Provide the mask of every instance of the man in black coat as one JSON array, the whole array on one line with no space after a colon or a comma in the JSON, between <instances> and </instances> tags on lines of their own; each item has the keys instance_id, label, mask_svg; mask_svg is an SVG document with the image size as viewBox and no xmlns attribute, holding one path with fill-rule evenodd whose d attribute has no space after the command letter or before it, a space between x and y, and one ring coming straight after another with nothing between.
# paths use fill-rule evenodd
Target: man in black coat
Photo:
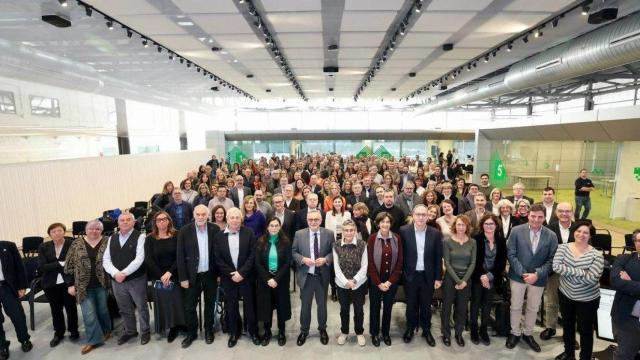
<instances>
[{"instance_id":1,"label":"man in black coat","mask_svg":"<svg viewBox=\"0 0 640 360\"><path fill-rule=\"evenodd\" d=\"M285 202L283 194L274 194L272 198L273 209L271 213L267 215L267 220L273 217L277 217L281 220L282 231L290 238L288 239L293 239L294 234L296 229L296 222L295 213L285 207Z\"/></svg>"},{"instance_id":2,"label":"man in black coat","mask_svg":"<svg viewBox=\"0 0 640 360\"><path fill-rule=\"evenodd\" d=\"M427 207L421 204L414 207L412 215L414 223L400 227L399 235L403 243L403 280L407 303L406 314L407 327L403 337L404 342L408 343L412 340L418 320L418 312L420 315L420 326L423 330L423 334L429 346L434 347L436 342L431 333L431 306L434 290L441 286L441 274L443 247L442 242L442 234L434 228L427 226ZM423 254L422 258L418 258L418 254Z\"/></svg>"},{"instance_id":3,"label":"man in black coat","mask_svg":"<svg viewBox=\"0 0 640 360\"><path fill-rule=\"evenodd\" d=\"M214 339L215 300L217 287L217 272L213 250L214 237L220 230L218 226L208 221L209 209L203 205L197 205L193 212L195 221L184 226L179 232L177 242L177 256L176 261L180 286L185 289L185 314L187 329L187 335L182 343L182 348L188 348L197 337L198 323L196 308L200 294L204 291L203 301L205 308L204 316L205 340L207 344L213 343Z\"/></svg>"},{"instance_id":4,"label":"man in black coat","mask_svg":"<svg viewBox=\"0 0 640 360\"><path fill-rule=\"evenodd\" d=\"M318 207L319 199L316 193L309 193L306 198L307 207L300 210L295 213L296 219L295 231L310 227L309 226L307 220L307 216L309 209L312 209L320 211L322 219L321 225L319 226L324 227L325 214L319 206ZM293 238L289 238L291 242Z\"/></svg>"},{"instance_id":5,"label":"man in black coat","mask_svg":"<svg viewBox=\"0 0 640 360\"><path fill-rule=\"evenodd\" d=\"M404 224L405 220L405 215L399 207L394 204L395 195L393 190L385 190L383 197L383 204L373 211L370 215L371 220L375 220L377 215L381 212L386 212L390 214L394 220L392 226L391 231L397 234L400 227Z\"/></svg>"},{"instance_id":6,"label":"man in black coat","mask_svg":"<svg viewBox=\"0 0 640 360\"><path fill-rule=\"evenodd\" d=\"M214 243L214 256L221 280L221 285L224 289L226 317L230 336L228 342L230 348L235 346L242 331L239 309L239 302L241 296L243 300L243 313L245 322L254 345L261 345L257 327L255 301L255 277L254 273L256 240L254 233L251 229L241 226L243 219L242 212L237 208L231 208L227 213L227 229L217 234Z\"/></svg>"},{"instance_id":7,"label":"man in black coat","mask_svg":"<svg viewBox=\"0 0 640 360\"><path fill-rule=\"evenodd\" d=\"M26 317L20 300L24 295L28 286L25 269L19 253L15 243L7 241L0 241L0 303L8 317L10 318L15 330L23 352L28 352L33 348L28 331L26 323ZM2 325L4 318L0 309L0 359L9 359L9 346L10 342L6 340L5 333Z\"/></svg>"}]
</instances>

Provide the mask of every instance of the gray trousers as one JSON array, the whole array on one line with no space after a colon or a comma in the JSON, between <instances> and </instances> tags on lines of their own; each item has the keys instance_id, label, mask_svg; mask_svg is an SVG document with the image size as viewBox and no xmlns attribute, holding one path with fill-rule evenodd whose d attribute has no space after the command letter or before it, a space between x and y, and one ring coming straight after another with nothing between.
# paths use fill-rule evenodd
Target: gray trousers
<instances>
[{"instance_id":1,"label":"gray trousers","mask_svg":"<svg viewBox=\"0 0 640 360\"><path fill-rule=\"evenodd\" d=\"M310 328L312 304L313 298L315 297L317 308L318 330L326 330L327 325L327 299L328 285L323 284L321 276L316 276L308 275L304 286L301 290L301 313L300 318L301 332L308 333Z\"/></svg>"},{"instance_id":2,"label":"gray trousers","mask_svg":"<svg viewBox=\"0 0 640 360\"><path fill-rule=\"evenodd\" d=\"M141 334L145 334L150 333L149 314L147 300L147 285L146 276L140 276L140 277L119 283L113 280L112 285L114 295L119 308L119 311L123 319L124 325L125 333L130 335L136 333L136 320L135 311L137 307L139 315L139 325Z\"/></svg>"}]
</instances>

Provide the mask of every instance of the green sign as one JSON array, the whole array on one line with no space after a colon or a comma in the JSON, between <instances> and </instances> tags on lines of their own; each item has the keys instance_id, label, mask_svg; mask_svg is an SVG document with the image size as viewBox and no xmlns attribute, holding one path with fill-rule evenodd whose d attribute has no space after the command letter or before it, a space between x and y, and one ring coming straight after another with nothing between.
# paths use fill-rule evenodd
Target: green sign
<instances>
[{"instance_id":1,"label":"green sign","mask_svg":"<svg viewBox=\"0 0 640 360\"><path fill-rule=\"evenodd\" d=\"M371 156L373 154L372 149L368 146L364 146L359 152L355 154L355 157L359 159L365 157Z\"/></svg>"},{"instance_id":2,"label":"green sign","mask_svg":"<svg viewBox=\"0 0 640 360\"><path fill-rule=\"evenodd\" d=\"M502 160L498 151L495 151L490 158L490 168L489 172L492 185L499 187L504 187L508 181L507 170Z\"/></svg>"},{"instance_id":3,"label":"green sign","mask_svg":"<svg viewBox=\"0 0 640 360\"><path fill-rule=\"evenodd\" d=\"M384 146L380 146L375 150L374 154L378 157L389 159L393 157L393 156Z\"/></svg>"},{"instance_id":4,"label":"green sign","mask_svg":"<svg viewBox=\"0 0 640 360\"><path fill-rule=\"evenodd\" d=\"M592 175L603 176L605 175L604 170L601 168L593 168L591 172Z\"/></svg>"},{"instance_id":5,"label":"green sign","mask_svg":"<svg viewBox=\"0 0 640 360\"><path fill-rule=\"evenodd\" d=\"M241 163L249 157L237 147L233 147L228 153L228 160L230 165L232 165L235 163Z\"/></svg>"},{"instance_id":6,"label":"green sign","mask_svg":"<svg viewBox=\"0 0 640 360\"><path fill-rule=\"evenodd\" d=\"M639 181L640 181L640 167L635 167L634 170L634 175L636 180Z\"/></svg>"}]
</instances>

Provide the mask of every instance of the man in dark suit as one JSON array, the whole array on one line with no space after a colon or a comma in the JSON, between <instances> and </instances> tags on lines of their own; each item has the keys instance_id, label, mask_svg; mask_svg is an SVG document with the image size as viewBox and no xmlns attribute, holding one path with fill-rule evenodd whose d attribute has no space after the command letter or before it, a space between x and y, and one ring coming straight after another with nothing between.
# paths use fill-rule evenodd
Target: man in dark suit
<instances>
[{"instance_id":1,"label":"man in dark suit","mask_svg":"<svg viewBox=\"0 0 640 360\"><path fill-rule=\"evenodd\" d=\"M442 174L442 170L441 166L437 165L439 166L435 166L434 171L434 173L429 176L429 180L432 181L436 181L434 182L439 183L445 180L444 174L443 176Z\"/></svg>"},{"instance_id":2,"label":"man in dark suit","mask_svg":"<svg viewBox=\"0 0 640 360\"><path fill-rule=\"evenodd\" d=\"M430 347L435 347L435 340L431 333L431 306L434 290L441 286L441 278L442 256L443 250L441 233L434 228L427 226L427 207L419 203L413 210L413 224L408 224L401 227L399 233L403 246L403 280L407 304L405 315L407 323L407 327L403 337L404 342L408 343L412 340L418 320L418 314L420 314L420 326L427 343Z\"/></svg>"},{"instance_id":3,"label":"man in dark suit","mask_svg":"<svg viewBox=\"0 0 640 360\"><path fill-rule=\"evenodd\" d=\"M295 231L296 224L295 213L290 210L285 208L285 202L283 194L276 194L272 196L272 201L273 207L272 212L268 214L267 219L274 217L278 217L281 221L282 231L291 239L293 238Z\"/></svg>"},{"instance_id":4,"label":"man in dark suit","mask_svg":"<svg viewBox=\"0 0 640 360\"><path fill-rule=\"evenodd\" d=\"M243 300L243 317L254 345L260 345L257 326L255 300L255 281L254 270L256 239L252 230L242 226L243 216L239 208L232 208L227 213L227 229L217 234L214 243L214 256L221 280L221 285L224 289L226 318L230 336L227 344L230 348L235 346L242 332L242 322L240 318L239 307L240 296Z\"/></svg>"},{"instance_id":5,"label":"man in dark suit","mask_svg":"<svg viewBox=\"0 0 640 360\"><path fill-rule=\"evenodd\" d=\"M613 288L616 292L612 307L611 313L614 335L618 343L616 359L633 360L640 350L640 323L638 319L640 315L640 229L636 229L632 235L632 240L636 251L629 254L619 255L613 265L611 272L611 283Z\"/></svg>"},{"instance_id":6,"label":"man in dark suit","mask_svg":"<svg viewBox=\"0 0 640 360\"><path fill-rule=\"evenodd\" d=\"M295 224L295 231L301 230L309 227L307 220L307 214L310 208L311 209L320 211L322 217L322 221L320 226L324 227L325 213L321 209L318 204L319 204L319 200L317 194L313 193L309 193L306 198L307 207L295 213L296 220Z\"/></svg>"},{"instance_id":7,"label":"man in dark suit","mask_svg":"<svg viewBox=\"0 0 640 360\"><path fill-rule=\"evenodd\" d=\"M398 194L394 201L394 205L398 207L402 211L404 219L410 214L414 206L422 203L422 199L415 191L415 185L413 181L407 181L404 186L402 193Z\"/></svg>"},{"instance_id":8,"label":"man in dark suit","mask_svg":"<svg viewBox=\"0 0 640 360\"><path fill-rule=\"evenodd\" d=\"M182 348L188 348L193 341L197 339L198 323L196 308L200 294L204 291L203 303L205 308L204 317L205 340L208 345L214 342L215 299L218 277L213 250L214 237L220 230L218 226L208 221L209 211L205 205L199 205L194 208L193 214L195 221L184 226L178 234L177 256L176 260L178 275L181 287L185 289L185 314L187 329L187 335L182 343Z\"/></svg>"},{"instance_id":9,"label":"man in dark suit","mask_svg":"<svg viewBox=\"0 0 640 360\"><path fill-rule=\"evenodd\" d=\"M244 186L244 179L242 175L236 175L234 180L236 185L232 188L231 188L229 196L233 202L235 207L242 207L242 202L245 196L252 195L251 190L249 187Z\"/></svg>"},{"instance_id":10,"label":"man in dark suit","mask_svg":"<svg viewBox=\"0 0 640 360\"><path fill-rule=\"evenodd\" d=\"M26 323L26 317L20 300L25 294L28 284L25 269L19 253L15 243L7 241L0 241L0 303L8 317L10 318L15 330L23 352L28 352L33 348L28 331ZM4 321L4 317L0 309L0 359L9 359L9 346L10 342L6 340L4 329L2 325Z\"/></svg>"},{"instance_id":11,"label":"man in dark suit","mask_svg":"<svg viewBox=\"0 0 640 360\"><path fill-rule=\"evenodd\" d=\"M555 234L550 230L542 225L544 221L544 207L534 204L529 211L528 224L516 225L512 230L507 243L508 249L508 258L510 266L509 273L511 296L510 316L511 332L506 341L506 347L510 349L514 348L520 340L520 336L524 333L523 339L531 349L537 352L541 351L540 347L533 338L533 332L544 289L550 274L554 255L558 246L558 241ZM521 328L522 309L526 298L526 305L524 329Z\"/></svg>"},{"instance_id":12,"label":"man in dark suit","mask_svg":"<svg viewBox=\"0 0 640 360\"><path fill-rule=\"evenodd\" d=\"M285 203L285 207L290 210L295 212L300 210L300 201L294 198L294 191L293 186L292 184L288 184L284 186L284 188L283 192Z\"/></svg>"},{"instance_id":13,"label":"man in dark suit","mask_svg":"<svg viewBox=\"0 0 640 360\"><path fill-rule=\"evenodd\" d=\"M372 213L384 203L384 187L380 185L377 185L373 191L372 190L373 198L370 197L368 202L367 205L368 208L370 213Z\"/></svg>"},{"instance_id":14,"label":"man in dark suit","mask_svg":"<svg viewBox=\"0 0 640 360\"><path fill-rule=\"evenodd\" d=\"M368 175L367 175L363 177L363 194L364 192L366 198L368 198L368 201L375 200L376 198L375 186L373 185L372 184L372 178ZM369 208L370 212L374 209Z\"/></svg>"},{"instance_id":15,"label":"man in dark suit","mask_svg":"<svg viewBox=\"0 0 640 360\"><path fill-rule=\"evenodd\" d=\"M544 293L545 321L545 328L540 335L541 340L548 340L555 336L558 320L559 306L558 291L560 278L558 274L552 272L549 277ZM570 230L573 224L572 220L573 206L567 202L563 202L556 205L556 221L552 222L547 226L556 236L559 245L574 241L573 233Z\"/></svg>"},{"instance_id":16,"label":"man in dark suit","mask_svg":"<svg viewBox=\"0 0 640 360\"><path fill-rule=\"evenodd\" d=\"M310 188L311 186L311 192L315 193L318 197L318 204L322 204L324 199L322 195L322 188L321 184L319 184L317 175L311 175L310 177L309 184Z\"/></svg>"},{"instance_id":17,"label":"man in dark suit","mask_svg":"<svg viewBox=\"0 0 640 360\"><path fill-rule=\"evenodd\" d=\"M518 182L514 184L512 188L513 192L513 195L504 197L507 199L517 206L517 201L518 201L522 199L526 199L529 203L530 204L534 204L534 200L531 198L524 195L525 187L523 183Z\"/></svg>"},{"instance_id":18,"label":"man in dark suit","mask_svg":"<svg viewBox=\"0 0 640 360\"><path fill-rule=\"evenodd\" d=\"M305 343L310 328L312 301L315 296L317 311L318 328L322 345L327 345L329 338L326 330L327 324L327 294L331 271L332 259L332 244L334 240L333 232L320 226L322 218L320 212L316 210L309 210L307 216L308 228L299 230L295 234L292 248L293 258L297 267L296 280L301 290L301 309L300 320L301 328L296 345L301 346Z\"/></svg>"},{"instance_id":19,"label":"man in dark suit","mask_svg":"<svg viewBox=\"0 0 640 360\"><path fill-rule=\"evenodd\" d=\"M541 205L545 208L545 223L542 225L546 226L558 220L556 213L556 209L558 204L555 200L555 189L551 187L546 187L543 191L543 199L541 203L537 203Z\"/></svg>"},{"instance_id":20,"label":"man in dark suit","mask_svg":"<svg viewBox=\"0 0 640 360\"><path fill-rule=\"evenodd\" d=\"M406 218L404 213L398 206L394 204L394 199L395 195L393 190L389 189L384 191L383 198L383 204L376 209L371 213L370 212L370 217L373 222L379 213L384 211L390 214L394 220L392 226L390 230L397 234L399 229L404 223Z\"/></svg>"},{"instance_id":21,"label":"man in dark suit","mask_svg":"<svg viewBox=\"0 0 640 360\"><path fill-rule=\"evenodd\" d=\"M352 194L348 195L346 201L347 199L347 210L351 211L353 205L359 202L363 202L365 205L369 200L366 196L362 190L363 190L362 184L359 182L355 182L352 186Z\"/></svg>"}]
</instances>

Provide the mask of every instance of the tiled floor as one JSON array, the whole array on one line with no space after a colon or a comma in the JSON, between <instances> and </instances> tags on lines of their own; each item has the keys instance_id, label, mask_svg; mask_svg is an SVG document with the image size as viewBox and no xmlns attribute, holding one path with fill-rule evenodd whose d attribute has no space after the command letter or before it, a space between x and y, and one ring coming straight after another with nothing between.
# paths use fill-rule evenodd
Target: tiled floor
<instances>
[{"instance_id":1,"label":"tiled floor","mask_svg":"<svg viewBox=\"0 0 640 360\"><path fill-rule=\"evenodd\" d=\"M465 332L466 347L460 348L455 343L447 349L439 339L439 312L433 316L433 333L437 338L436 348L429 348L422 337L416 336L411 344L404 344L401 338L404 328L404 304L399 303L394 306L392 325L392 336L393 344L390 348L383 344L378 348L373 347L367 335L367 346L359 348L353 335L344 346L338 346L335 338L339 332L339 307L337 303L329 302L329 326L328 331L331 338L327 347L320 343L317 331L313 331L304 346L298 347L295 343L299 327L299 299L297 293L292 293L293 318L287 322L288 343L280 348L274 340L268 347L255 347L248 337L243 337L234 349L227 348L227 336L217 332L215 342L211 345L206 345L203 340L196 341L189 349L185 350L180 347L181 337L172 344L168 344L164 339L158 340L156 335L152 335L152 341L144 346L139 345L138 339L122 346L117 346L115 339L110 340L106 345L85 356L80 355L81 343L72 343L66 340L53 350L48 344L52 334L52 327L49 309L45 304L36 304L36 331L31 333L34 349L26 355L21 352L17 343L11 322L6 318L4 324L8 339L12 341L11 349L11 359L76 359L80 358L118 360L133 359L137 360L156 359L242 359L253 360L259 355L260 360L283 359L346 359L351 360L364 359L368 360L381 359L418 359L422 360L437 359L475 360L494 359L552 359L562 351L562 339L558 337L546 342L539 341L542 347L542 352L538 354L531 351L521 342L515 350L505 349L505 338L492 338L491 346L473 345L469 340L469 334ZM594 351L604 350L610 343L596 339ZM365 306L365 335L368 327L368 306ZM312 330L315 326L315 315L312 321ZM537 338L541 329L535 329Z\"/></svg>"}]
</instances>

